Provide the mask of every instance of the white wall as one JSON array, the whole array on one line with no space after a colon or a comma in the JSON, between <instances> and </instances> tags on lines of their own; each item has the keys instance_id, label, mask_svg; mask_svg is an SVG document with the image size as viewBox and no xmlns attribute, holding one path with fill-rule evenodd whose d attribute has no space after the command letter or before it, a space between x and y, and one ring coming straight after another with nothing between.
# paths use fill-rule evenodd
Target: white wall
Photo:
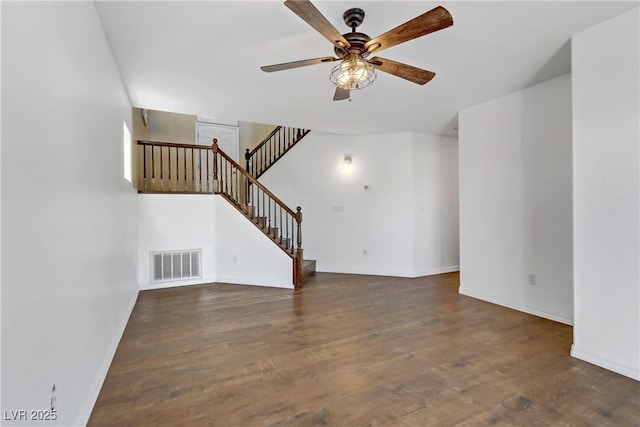
<instances>
[{"instance_id":1,"label":"white wall","mask_svg":"<svg viewBox=\"0 0 640 427\"><path fill-rule=\"evenodd\" d=\"M293 277L292 260L256 227L220 196L177 194L139 194L138 199L138 261L139 265L138 280L141 289L155 289L164 287L219 282L288 288L293 288ZM160 282L151 282L150 253L160 251L177 251L201 248L202 254L201 269L202 277L198 279L190 279Z\"/></svg>"},{"instance_id":2,"label":"white wall","mask_svg":"<svg viewBox=\"0 0 640 427\"><path fill-rule=\"evenodd\" d=\"M244 154L247 148L253 149L277 127L274 125L238 121L239 135L239 144L241 164L244 165Z\"/></svg>"},{"instance_id":3,"label":"white wall","mask_svg":"<svg viewBox=\"0 0 640 427\"><path fill-rule=\"evenodd\" d=\"M138 281L141 289L151 289L172 286L214 282L216 273L215 268L214 226L215 214L213 196L181 194L138 194ZM200 248L202 257L201 262L201 278L180 280L165 282L152 282L151 261L151 252L192 250Z\"/></svg>"},{"instance_id":4,"label":"white wall","mask_svg":"<svg viewBox=\"0 0 640 427\"><path fill-rule=\"evenodd\" d=\"M2 357L2 341L1 337L2 323L3 316L2 315L2 280L3 276L2 271L2 246L0 243L0 375L1 377ZM0 117L0 242L2 242L2 187L1 183L2 169L2 157L1 155L2 151L1 147L2 143L2 118ZM2 381L0 377L0 409L2 409ZM0 28L1 30L2 10L2 6L0 3ZM2 65L1 67L2 58L0 54L0 78L1 80L1 75ZM0 115L2 109L0 104ZM0 421L0 425L2 425L2 421ZM1 81L0 86L1 88Z\"/></svg>"},{"instance_id":5,"label":"white wall","mask_svg":"<svg viewBox=\"0 0 640 427\"><path fill-rule=\"evenodd\" d=\"M413 264L414 275L419 276L441 273L447 271L458 271L459 267L458 180L458 144L456 138L417 133L413 133L412 137L413 227Z\"/></svg>"},{"instance_id":6,"label":"white wall","mask_svg":"<svg viewBox=\"0 0 640 427\"><path fill-rule=\"evenodd\" d=\"M450 176L448 182L435 171L422 172L423 165L456 162L455 150L447 145L456 145L456 139L408 133L361 136L348 136L322 133L313 131L259 179L280 198L292 207L299 205L303 208L303 245L305 259L316 259L318 271L415 277L419 275L450 271L453 266L457 267L457 254L449 253L447 248L456 247L456 233L429 235L441 226L443 218L447 217L447 230L457 229L455 201L442 204L441 192L458 191ZM343 167L345 155L351 155L352 163L348 172ZM415 235L414 229L415 224L422 225L422 220L430 222ZM421 201L425 211L417 213L414 199ZM427 210L443 210L434 216L427 216ZM440 183L424 182L431 177Z\"/></svg>"},{"instance_id":7,"label":"white wall","mask_svg":"<svg viewBox=\"0 0 640 427\"><path fill-rule=\"evenodd\" d=\"M565 75L467 109L459 113L460 221L460 245L461 293L569 324L573 322L571 137L571 90L570 75ZM528 284L528 274L536 274L536 285Z\"/></svg>"},{"instance_id":8,"label":"white wall","mask_svg":"<svg viewBox=\"0 0 640 427\"><path fill-rule=\"evenodd\" d=\"M136 297L136 195L130 183L123 179L123 120L131 127L131 108L92 3L22 2L2 2L2 336L2 411L25 409L49 409L53 383L56 387L57 420L53 422L26 421L18 422L4 421L4 425L83 425L87 421Z\"/></svg>"},{"instance_id":9,"label":"white wall","mask_svg":"<svg viewBox=\"0 0 640 427\"><path fill-rule=\"evenodd\" d=\"M193 115L182 114L152 110L148 110L148 121L147 125L149 130L149 139L153 141L192 144L196 144L196 124L197 116Z\"/></svg>"},{"instance_id":10,"label":"white wall","mask_svg":"<svg viewBox=\"0 0 640 427\"><path fill-rule=\"evenodd\" d=\"M292 259L279 248L253 224L236 210L232 205L220 196L215 196L214 200L216 217L215 222L215 254L216 278L217 282L277 287L293 289L293 268Z\"/></svg>"},{"instance_id":11,"label":"white wall","mask_svg":"<svg viewBox=\"0 0 640 427\"><path fill-rule=\"evenodd\" d=\"M575 322L572 355L636 379L640 379L640 200L639 115L639 8L631 11L578 34L572 39L574 188Z\"/></svg>"}]
</instances>

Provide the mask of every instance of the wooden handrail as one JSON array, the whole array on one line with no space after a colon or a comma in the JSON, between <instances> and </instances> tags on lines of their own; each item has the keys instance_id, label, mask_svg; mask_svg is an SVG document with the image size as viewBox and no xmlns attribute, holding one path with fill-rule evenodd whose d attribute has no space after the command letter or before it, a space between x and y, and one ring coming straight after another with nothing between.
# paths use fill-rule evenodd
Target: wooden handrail
<instances>
[{"instance_id":1,"label":"wooden handrail","mask_svg":"<svg viewBox=\"0 0 640 427\"><path fill-rule=\"evenodd\" d=\"M166 142L158 142L154 141L138 140L138 145L149 146L169 147L174 148L178 148L201 149L205 149L210 150L211 146L204 145L186 144Z\"/></svg>"},{"instance_id":2,"label":"wooden handrail","mask_svg":"<svg viewBox=\"0 0 640 427\"><path fill-rule=\"evenodd\" d=\"M245 168L253 177L258 178L274 165L277 161L311 131L300 128L282 126L278 126L252 150L247 148L245 154Z\"/></svg>"},{"instance_id":3,"label":"wooden handrail","mask_svg":"<svg viewBox=\"0 0 640 427\"><path fill-rule=\"evenodd\" d=\"M283 127L281 126L277 126L272 132L257 145L254 149L249 151L247 155L251 156L256 152L262 147L267 144L270 139Z\"/></svg>"},{"instance_id":4,"label":"wooden handrail","mask_svg":"<svg viewBox=\"0 0 640 427\"><path fill-rule=\"evenodd\" d=\"M218 149L217 140L214 138L214 142L211 147L214 153L218 153L223 157L242 173L251 183L259 188L268 196L272 199L278 204L282 206L289 214L295 218L298 223L301 221L301 215L298 216L297 214L255 178L249 174L246 170L230 157L223 151Z\"/></svg>"}]
</instances>

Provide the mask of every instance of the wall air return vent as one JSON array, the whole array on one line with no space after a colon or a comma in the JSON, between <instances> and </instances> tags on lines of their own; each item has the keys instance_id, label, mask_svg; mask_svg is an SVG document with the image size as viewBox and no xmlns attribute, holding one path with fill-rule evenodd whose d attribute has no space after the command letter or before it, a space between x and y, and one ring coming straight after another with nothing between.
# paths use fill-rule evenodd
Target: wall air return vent
<instances>
[{"instance_id":1,"label":"wall air return vent","mask_svg":"<svg viewBox=\"0 0 640 427\"><path fill-rule=\"evenodd\" d=\"M201 266L201 249L192 249L194 250L177 251L151 252L152 282L172 281L173 280L199 278L201 277L200 264Z\"/></svg>"}]
</instances>

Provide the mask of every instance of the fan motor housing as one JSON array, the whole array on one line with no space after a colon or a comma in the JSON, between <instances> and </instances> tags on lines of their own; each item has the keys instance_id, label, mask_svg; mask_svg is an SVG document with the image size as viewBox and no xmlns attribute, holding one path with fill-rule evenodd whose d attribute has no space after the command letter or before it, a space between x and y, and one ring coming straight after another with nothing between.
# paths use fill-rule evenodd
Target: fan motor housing
<instances>
[{"instance_id":1,"label":"fan motor housing","mask_svg":"<svg viewBox=\"0 0 640 427\"><path fill-rule=\"evenodd\" d=\"M350 53L360 53L364 58L369 54L366 51L364 45L372 39L366 34L358 32L343 33L343 37L350 43L351 47L347 49L338 47L333 48L335 53L340 59Z\"/></svg>"}]
</instances>

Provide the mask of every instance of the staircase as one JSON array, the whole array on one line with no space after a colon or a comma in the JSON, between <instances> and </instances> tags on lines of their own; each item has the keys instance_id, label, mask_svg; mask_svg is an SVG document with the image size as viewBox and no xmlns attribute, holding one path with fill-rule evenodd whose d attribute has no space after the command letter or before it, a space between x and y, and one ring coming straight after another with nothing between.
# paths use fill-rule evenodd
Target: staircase
<instances>
[{"instance_id":1,"label":"staircase","mask_svg":"<svg viewBox=\"0 0 640 427\"><path fill-rule=\"evenodd\" d=\"M294 210L290 208L272 193L255 178L219 148L215 138L211 149L213 156L213 171L214 193L223 197L292 259L293 271L293 281L296 289L302 288L304 278L315 271L315 261L304 262L303 257L301 224L302 220L302 212L299 206Z\"/></svg>"},{"instance_id":2,"label":"staircase","mask_svg":"<svg viewBox=\"0 0 640 427\"><path fill-rule=\"evenodd\" d=\"M212 146L180 144L162 142L138 141L138 154L139 172L137 185L140 193L203 194L217 194L223 197L285 253L292 259L293 282L296 289L302 288L304 280L310 275L315 273L315 261L303 260L302 237L302 215L301 208L291 209L241 166L220 149L215 138ZM254 170L262 173L310 131L298 129L278 127L253 151L254 156L250 164L254 166Z\"/></svg>"},{"instance_id":3,"label":"staircase","mask_svg":"<svg viewBox=\"0 0 640 427\"><path fill-rule=\"evenodd\" d=\"M310 132L310 130L283 126L278 126L252 150L246 148L245 159L246 171L256 180ZM302 271L302 281L304 282L310 276L315 274L316 270L316 260L303 260ZM251 192L252 181L248 181L248 191Z\"/></svg>"}]
</instances>

